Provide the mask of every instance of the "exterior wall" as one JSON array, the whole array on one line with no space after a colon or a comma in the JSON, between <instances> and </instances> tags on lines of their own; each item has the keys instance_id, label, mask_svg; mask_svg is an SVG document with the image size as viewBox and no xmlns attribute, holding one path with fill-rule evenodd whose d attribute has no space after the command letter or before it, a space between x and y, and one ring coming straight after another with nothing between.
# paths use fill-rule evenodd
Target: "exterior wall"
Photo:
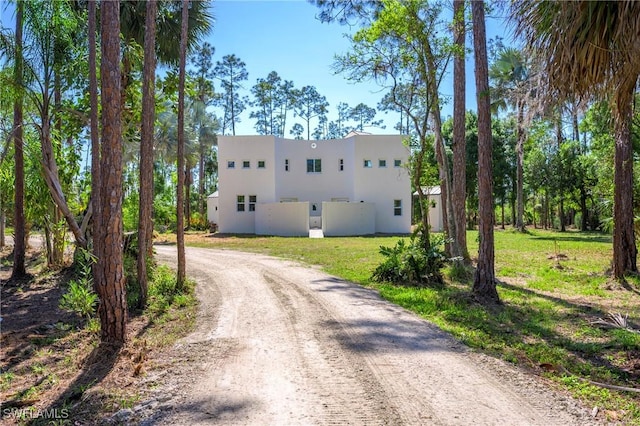
<instances>
[{"instance_id":1,"label":"exterior wall","mask_svg":"<svg viewBox=\"0 0 640 426\"><path fill-rule=\"evenodd\" d=\"M220 136L218 140L219 180L220 184L218 215L220 232L237 233L256 233L260 221L260 232L269 229L264 221L256 216L262 204L286 201L306 202L308 206L306 222L323 227L323 203L335 201L361 202L370 203L375 206L375 217L374 232L393 233L410 233L411 217L411 196L409 175L404 166L408 162L409 151L402 143L401 136L356 135L344 139L311 141L282 139L271 136ZM321 161L321 171L307 172L307 163L309 159ZM334 222L330 227L346 235L361 234L361 231L348 233ZM238 211L237 200L238 195L245 197L245 211ZM402 207L400 215L395 215L394 200L400 200ZM249 211L249 196L256 197L255 211ZM372 168L363 168L363 159L371 159ZM235 168L228 168L228 161L235 161ZM394 159L402 163L402 167L394 167ZM379 160L386 160L386 167L380 167ZM249 161L250 168L243 168L243 161ZM258 161L264 161L264 168L257 168ZM326 218L337 218L334 213Z\"/></svg>"},{"instance_id":2,"label":"exterior wall","mask_svg":"<svg viewBox=\"0 0 640 426\"><path fill-rule=\"evenodd\" d=\"M279 201L284 198L296 198L300 201L309 201L309 216L321 217L322 213L322 202L331 200L333 198L346 198L351 200L353 196L352 186L348 183L352 180L352 167L348 164L352 163L353 150L349 143L345 143L345 140L326 140L312 141L277 139L275 153L277 165L275 176L276 188L274 201ZM307 173L307 159L321 159L322 172L317 173ZM344 171L339 170L339 160L344 159ZM285 160L289 160L289 171L285 170ZM312 210L315 204L316 210Z\"/></svg>"},{"instance_id":3,"label":"exterior wall","mask_svg":"<svg viewBox=\"0 0 640 426\"><path fill-rule=\"evenodd\" d=\"M219 136L218 142L219 182L219 231L225 233L255 233L255 212L249 210L249 196L256 196L257 204L265 202L274 202L274 178L275 168L274 153L275 137L271 136ZM240 213L237 208L237 195L245 197L245 210ZM235 161L235 168L228 168L228 161ZM265 161L265 168L258 168L258 161ZM243 168L243 161L249 161L249 168Z\"/></svg>"},{"instance_id":4,"label":"exterior wall","mask_svg":"<svg viewBox=\"0 0 640 426\"><path fill-rule=\"evenodd\" d=\"M410 232L411 220L411 206L412 196L410 188L410 178L406 166L409 156L409 149L403 145L401 136L361 135L352 137L355 141L354 166L354 201L362 201L376 204L376 232L387 233L405 233ZM396 217L394 209L394 200L401 200L401 215ZM371 161L371 168L364 167L365 160ZM402 166L394 167L394 160L400 160ZM381 167L380 160L386 161L386 166Z\"/></svg>"},{"instance_id":5,"label":"exterior wall","mask_svg":"<svg viewBox=\"0 0 640 426\"><path fill-rule=\"evenodd\" d=\"M322 224L322 228L324 236L370 235L376 232L375 224L376 222L376 206L371 203L367 203L323 202Z\"/></svg>"},{"instance_id":6,"label":"exterior wall","mask_svg":"<svg viewBox=\"0 0 640 426\"><path fill-rule=\"evenodd\" d=\"M218 214L219 206L219 200L218 195L214 194L207 197L207 218L209 223L219 224L219 212Z\"/></svg>"},{"instance_id":7,"label":"exterior wall","mask_svg":"<svg viewBox=\"0 0 640 426\"><path fill-rule=\"evenodd\" d=\"M266 203L258 205L255 214L255 233L260 235L299 236L307 236L309 233L309 227L308 202L290 202L288 203Z\"/></svg>"},{"instance_id":8,"label":"exterior wall","mask_svg":"<svg viewBox=\"0 0 640 426\"><path fill-rule=\"evenodd\" d=\"M442 208L441 203L441 194L437 194L433 195L427 195L430 203L429 212L429 224L432 232L442 232L444 229L444 224Z\"/></svg>"}]
</instances>

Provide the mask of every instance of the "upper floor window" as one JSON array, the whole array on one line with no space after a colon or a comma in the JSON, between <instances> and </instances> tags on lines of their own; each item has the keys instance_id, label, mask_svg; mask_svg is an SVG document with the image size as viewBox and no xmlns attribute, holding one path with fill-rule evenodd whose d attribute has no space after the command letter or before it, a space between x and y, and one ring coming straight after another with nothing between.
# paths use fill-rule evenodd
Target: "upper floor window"
<instances>
[{"instance_id":1,"label":"upper floor window","mask_svg":"<svg viewBox=\"0 0 640 426\"><path fill-rule=\"evenodd\" d=\"M344 171L344 159L339 159L339 171Z\"/></svg>"},{"instance_id":2,"label":"upper floor window","mask_svg":"<svg viewBox=\"0 0 640 426\"><path fill-rule=\"evenodd\" d=\"M307 173L321 173L322 169L321 164L321 159L307 159Z\"/></svg>"},{"instance_id":3,"label":"upper floor window","mask_svg":"<svg viewBox=\"0 0 640 426\"><path fill-rule=\"evenodd\" d=\"M289 163L289 159L285 159L285 171L287 171L287 173L290 169Z\"/></svg>"},{"instance_id":4,"label":"upper floor window","mask_svg":"<svg viewBox=\"0 0 640 426\"><path fill-rule=\"evenodd\" d=\"M402 161L399 159L394 159L394 167L401 167Z\"/></svg>"},{"instance_id":5,"label":"upper floor window","mask_svg":"<svg viewBox=\"0 0 640 426\"><path fill-rule=\"evenodd\" d=\"M227 168L232 169L236 168L235 167L235 161L231 160L227 161Z\"/></svg>"},{"instance_id":6,"label":"upper floor window","mask_svg":"<svg viewBox=\"0 0 640 426\"><path fill-rule=\"evenodd\" d=\"M387 159L379 159L379 167L381 168L385 168L387 167L386 160Z\"/></svg>"},{"instance_id":7,"label":"upper floor window","mask_svg":"<svg viewBox=\"0 0 640 426\"><path fill-rule=\"evenodd\" d=\"M250 162L249 160L245 160L241 163L243 164L243 168L250 168Z\"/></svg>"},{"instance_id":8,"label":"upper floor window","mask_svg":"<svg viewBox=\"0 0 640 426\"><path fill-rule=\"evenodd\" d=\"M364 168L371 168L372 166L372 161L367 159L365 159L363 165Z\"/></svg>"},{"instance_id":9,"label":"upper floor window","mask_svg":"<svg viewBox=\"0 0 640 426\"><path fill-rule=\"evenodd\" d=\"M263 160L258 160L257 164L257 168L259 168L260 170L260 168L264 169L265 167L265 161Z\"/></svg>"}]
</instances>

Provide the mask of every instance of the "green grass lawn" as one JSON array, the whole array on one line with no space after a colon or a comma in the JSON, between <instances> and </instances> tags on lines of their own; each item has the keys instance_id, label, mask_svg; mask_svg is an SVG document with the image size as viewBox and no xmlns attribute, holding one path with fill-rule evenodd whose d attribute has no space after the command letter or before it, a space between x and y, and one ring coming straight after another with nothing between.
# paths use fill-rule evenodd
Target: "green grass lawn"
<instances>
[{"instance_id":1,"label":"green grass lawn","mask_svg":"<svg viewBox=\"0 0 640 426\"><path fill-rule=\"evenodd\" d=\"M626 387L640 387L640 332L602 325L601 320L607 320L610 314L628 315L628 327L638 329L640 322L640 280L634 278L624 285L610 280L606 272L610 266L612 247L610 236L596 233L556 232L533 230L526 234L496 230L495 237L496 272L502 305L489 307L477 303L471 295L472 278L464 282L449 280L444 288L412 287L373 283L370 278L372 271L382 261L379 246L394 246L399 237L388 236L311 239L272 237L187 235L187 244L195 246L220 248L262 253L320 266L329 273L378 290L383 297L408 309L437 324L471 347L517 364L550 378L559 386L569 390L592 406L597 406L609 421L640 425L640 393L614 391L592 385L583 379ZM468 247L473 258L477 253L477 232L468 232Z\"/></svg>"}]
</instances>

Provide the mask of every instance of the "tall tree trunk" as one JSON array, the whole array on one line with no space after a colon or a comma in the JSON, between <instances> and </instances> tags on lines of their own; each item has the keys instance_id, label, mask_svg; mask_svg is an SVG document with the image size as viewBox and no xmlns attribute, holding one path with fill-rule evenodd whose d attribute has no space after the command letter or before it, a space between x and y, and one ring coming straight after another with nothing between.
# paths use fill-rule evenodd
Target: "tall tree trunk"
<instances>
[{"instance_id":1,"label":"tall tree trunk","mask_svg":"<svg viewBox=\"0 0 640 426\"><path fill-rule=\"evenodd\" d=\"M198 174L198 209L201 219L205 219L205 202L206 198L205 189L205 157L206 153L204 143L200 140L199 149Z\"/></svg>"},{"instance_id":2,"label":"tall tree trunk","mask_svg":"<svg viewBox=\"0 0 640 426\"><path fill-rule=\"evenodd\" d=\"M484 1L472 1L473 31L474 41L476 90L478 117L478 187L479 209L479 249L477 269L474 280L473 291L475 295L481 299L499 302L499 298L496 288L494 265L494 222L493 199L492 166L492 145L490 103L488 77L488 65L486 47L486 37Z\"/></svg>"},{"instance_id":3,"label":"tall tree trunk","mask_svg":"<svg viewBox=\"0 0 640 426\"><path fill-rule=\"evenodd\" d=\"M26 240L26 228L24 206L24 163L23 140L23 63L23 43L22 39L23 11L24 5L23 0L18 0L16 6L16 21L15 36L16 50L14 72L14 79L17 94L14 103L13 130L15 172L15 181L14 222L14 261L12 273L12 278L20 278L26 275L25 262Z\"/></svg>"},{"instance_id":4,"label":"tall tree trunk","mask_svg":"<svg viewBox=\"0 0 640 426\"><path fill-rule=\"evenodd\" d=\"M614 117L615 121L615 136L616 140L614 162L614 204L613 219L614 223L613 242L613 274L616 279L624 279L625 274L631 272L638 272L637 263L637 250L634 232L633 187L633 150L631 136L631 126L633 114L633 101L635 93L636 78L628 79L621 84L615 99Z\"/></svg>"},{"instance_id":5,"label":"tall tree trunk","mask_svg":"<svg viewBox=\"0 0 640 426\"><path fill-rule=\"evenodd\" d=\"M516 150L516 188L517 212L515 226L518 231L523 232L525 231L524 217L524 179L523 174L524 152L524 145L526 137L523 125L524 123L524 101L520 100L518 103L517 133Z\"/></svg>"},{"instance_id":6,"label":"tall tree trunk","mask_svg":"<svg viewBox=\"0 0 640 426\"><path fill-rule=\"evenodd\" d=\"M99 314L101 322L101 341L121 345L126 339L127 310L123 269L122 177L122 147L120 67L120 43L119 0L101 2L101 47L102 51L101 70L102 135L101 152L101 183L102 225L105 231L101 236L103 240L95 243L102 245L102 258L98 267L104 275L100 296Z\"/></svg>"},{"instance_id":7,"label":"tall tree trunk","mask_svg":"<svg viewBox=\"0 0 640 426\"><path fill-rule=\"evenodd\" d=\"M465 262L469 262L470 258L467 246L466 235L466 141L465 133L466 127L466 117L465 102L466 94L465 57L464 53L465 45L465 0L454 0L453 4L454 8L454 41L458 51L454 58L454 116L453 139L453 171L452 194L452 209L456 227L457 245Z\"/></svg>"},{"instance_id":8,"label":"tall tree trunk","mask_svg":"<svg viewBox=\"0 0 640 426\"><path fill-rule=\"evenodd\" d=\"M153 223L152 218L153 196L153 139L155 115L155 73L156 67L155 48L157 0L149 0L146 4L143 77L142 96L142 117L140 155L140 192L139 211L137 272L140 289L139 307L143 308L147 303L148 289L148 279L147 262L152 255L152 243Z\"/></svg>"},{"instance_id":9,"label":"tall tree trunk","mask_svg":"<svg viewBox=\"0 0 640 426\"><path fill-rule=\"evenodd\" d=\"M588 230L589 218L589 212L587 204L587 199L588 195L583 181L580 187L580 199L581 221L581 230L584 231Z\"/></svg>"},{"instance_id":10,"label":"tall tree trunk","mask_svg":"<svg viewBox=\"0 0 640 426\"><path fill-rule=\"evenodd\" d=\"M184 183L185 181L185 229L190 231L191 227L191 202L190 204L191 196L191 189L193 181L192 176L192 167L189 160L187 158L185 161L185 168L184 172L185 178Z\"/></svg>"},{"instance_id":11,"label":"tall tree trunk","mask_svg":"<svg viewBox=\"0 0 640 426\"><path fill-rule=\"evenodd\" d=\"M93 254L96 260L92 267L93 275L94 290L100 295L99 291L104 285L104 275L100 267L102 256L101 244L97 243L105 240L102 235L105 231L102 225L101 184L100 151L99 136L98 113L98 93L96 47L96 0L89 0L88 5L88 35L90 114L91 162L91 169L92 173L91 178L92 188L90 209L92 213L91 237Z\"/></svg>"},{"instance_id":12,"label":"tall tree trunk","mask_svg":"<svg viewBox=\"0 0 640 426\"><path fill-rule=\"evenodd\" d=\"M5 217L4 206L1 199L0 200L0 248L6 247L5 246Z\"/></svg>"},{"instance_id":13,"label":"tall tree trunk","mask_svg":"<svg viewBox=\"0 0 640 426\"><path fill-rule=\"evenodd\" d=\"M186 278L186 268L184 238L184 204L185 166L184 149L185 145L184 122L185 73L186 69L187 30L188 22L188 12L189 0L182 0L182 22L180 46L179 84L178 101L178 136L177 159L178 182L177 185L177 204L176 208L177 218L177 281L177 288L182 289ZM233 130L235 135L235 126Z\"/></svg>"}]
</instances>

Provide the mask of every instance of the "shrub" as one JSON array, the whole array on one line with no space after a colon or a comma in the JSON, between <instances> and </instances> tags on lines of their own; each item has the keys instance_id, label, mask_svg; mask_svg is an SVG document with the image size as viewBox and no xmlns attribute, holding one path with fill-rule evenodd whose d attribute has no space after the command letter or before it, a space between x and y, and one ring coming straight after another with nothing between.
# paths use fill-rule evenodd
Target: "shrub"
<instances>
[{"instance_id":1,"label":"shrub","mask_svg":"<svg viewBox=\"0 0 640 426\"><path fill-rule=\"evenodd\" d=\"M79 278L70 281L67 291L61 298L59 305L61 309L75 313L84 317L88 320L95 314L95 310L98 300L98 296L93 290L92 265L96 260L88 250L78 249L76 257L76 273Z\"/></svg>"},{"instance_id":2,"label":"shrub","mask_svg":"<svg viewBox=\"0 0 640 426\"><path fill-rule=\"evenodd\" d=\"M408 245L403 238L397 242L395 247L380 247L380 252L386 259L373 271L372 280L379 282L407 283L412 284L424 284L428 283L439 285L443 284L442 270L448 260L444 252L445 238L439 235L433 235L428 240L425 235L416 233L411 236Z\"/></svg>"}]
</instances>

